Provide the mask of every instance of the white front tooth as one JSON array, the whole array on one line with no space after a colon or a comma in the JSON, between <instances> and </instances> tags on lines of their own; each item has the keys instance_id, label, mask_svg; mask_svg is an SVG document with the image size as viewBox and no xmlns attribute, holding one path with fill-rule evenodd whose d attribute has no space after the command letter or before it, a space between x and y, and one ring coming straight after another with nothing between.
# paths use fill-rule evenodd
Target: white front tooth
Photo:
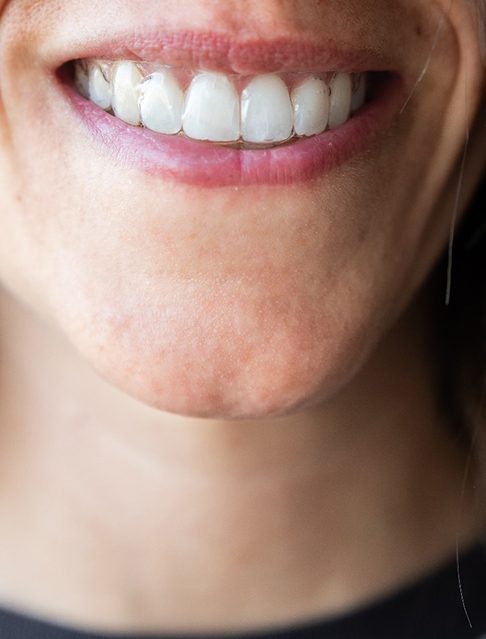
<instances>
[{"instance_id":1,"label":"white front tooth","mask_svg":"<svg viewBox=\"0 0 486 639\"><path fill-rule=\"evenodd\" d=\"M194 78L187 92L183 117L183 130L187 136L195 139L222 142L237 141L240 136L240 110L239 97L231 80L223 74L205 72L198 75Z\"/></svg>"},{"instance_id":2,"label":"white front tooth","mask_svg":"<svg viewBox=\"0 0 486 639\"><path fill-rule=\"evenodd\" d=\"M89 99L103 109L107 110L111 108L112 98L112 89L110 81L105 76L100 66L96 62L89 65Z\"/></svg>"},{"instance_id":3,"label":"white front tooth","mask_svg":"<svg viewBox=\"0 0 486 639\"><path fill-rule=\"evenodd\" d=\"M148 128L154 131L166 134L177 134L182 128L182 116L184 101L184 94L176 79L170 71L165 70L154 73L146 78L141 84L140 111L143 124Z\"/></svg>"},{"instance_id":4,"label":"white front tooth","mask_svg":"<svg viewBox=\"0 0 486 639\"><path fill-rule=\"evenodd\" d=\"M241 98L242 136L245 141L255 143L268 143L285 141L291 136L293 127L293 110L287 86L281 78L273 74L267 74L254 77L243 91Z\"/></svg>"},{"instance_id":5,"label":"white front tooth","mask_svg":"<svg viewBox=\"0 0 486 639\"><path fill-rule=\"evenodd\" d=\"M364 73L360 73L358 79L358 85L354 92L353 92L351 104L351 112L354 113L358 111L364 104L366 100L367 85L366 80L366 76Z\"/></svg>"},{"instance_id":6,"label":"white front tooth","mask_svg":"<svg viewBox=\"0 0 486 639\"><path fill-rule=\"evenodd\" d=\"M115 64L113 71L113 89L112 106L114 114L119 118L129 124L138 125L140 121L139 99L140 95L140 83L143 78L142 74L134 62L120 62Z\"/></svg>"},{"instance_id":7,"label":"white front tooth","mask_svg":"<svg viewBox=\"0 0 486 639\"><path fill-rule=\"evenodd\" d=\"M329 129L334 129L344 124L349 118L351 111L352 83L351 75L346 73L338 73L331 82L330 87L331 94L330 99Z\"/></svg>"},{"instance_id":8,"label":"white front tooth","mask_svg":"<svg viewBox=\"0 0 486 639\"><path fill-rule=\"evenodd\" d=\"M326 128L328 124L330 103L329 88L325 82L317 78L310 77L292 90L291 98L294 110L294 130L297 135L308 136L322 133Z\"/></svg>"},{"instance_id":9,"label":"white front tooth","mask_svg":"<svg viewBox=\"0 0 486 639\"><path fill-rule=\"evenodd\" d=\"M74 82L77 89L82 96L89 99L89 77L87 68L85 63L81 61L76 61L74 68Z\"/></svg>"}]
</instances>

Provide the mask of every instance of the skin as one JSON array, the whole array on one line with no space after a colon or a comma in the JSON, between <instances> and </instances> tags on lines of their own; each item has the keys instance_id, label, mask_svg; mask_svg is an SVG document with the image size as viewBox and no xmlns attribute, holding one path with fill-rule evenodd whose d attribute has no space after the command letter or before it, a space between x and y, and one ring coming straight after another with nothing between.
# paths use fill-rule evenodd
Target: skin
<instances>
[{"instance_id":1,"label":"skin","mask_svg":"<svg viewBox=\"0 0 486 639\"><path fill-rule=\"evenodd\" d=\"M343 610L388 591L429 570L452 553L457 536L465 547L479 527L469 487L461 498L465 454L448 440L446 420L436 400L434 372L428 352L428 302L421 288L447 241L465 131L479 119L485 79L474 2L441 0L244 1L193 1L190 14L171 1L118 2L82 0L0 0L0 279L1 283L0 436L0 597L5 603L79 625L119 631L239 629L292 621ZM164 18L165 28L218 28L237 37L316 36L371 43L397 60L398 70L412 79L424 76L390 134L371 150L322 178L294 186L208 189L185 186L121 167L93 146L59 99L52 99L54 53L99 26L142 25ZM473 131L459 216L481 175L481 129Z\"/></svg>"}]
</instances>

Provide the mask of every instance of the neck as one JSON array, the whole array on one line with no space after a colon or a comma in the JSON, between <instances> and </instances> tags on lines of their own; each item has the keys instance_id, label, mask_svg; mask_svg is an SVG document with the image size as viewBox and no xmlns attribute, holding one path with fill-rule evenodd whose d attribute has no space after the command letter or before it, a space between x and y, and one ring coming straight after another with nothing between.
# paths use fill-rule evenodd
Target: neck
<instances>
[{"instance_id":1,"label":"neck","mask_svg":"<svg viewBox=\"0 0 486 639\"><path fill-rule=\"evenodd\" d=\"M347 388L325 403L290 416L256 421L198 420L155 411L116 391L93 372L55 330L3 293L0 377L0 494L1 602L74 624L115 631L191 631L241 629L295 621L341 611L392 589L428 570L452 553L457 539L465 546L474 536L477 526L469 487L462 493L465 463L464 452L452 444L435 398L434 380L427 361L424 310L419 302L402 318Z\"/></svg>"}]
</instances>

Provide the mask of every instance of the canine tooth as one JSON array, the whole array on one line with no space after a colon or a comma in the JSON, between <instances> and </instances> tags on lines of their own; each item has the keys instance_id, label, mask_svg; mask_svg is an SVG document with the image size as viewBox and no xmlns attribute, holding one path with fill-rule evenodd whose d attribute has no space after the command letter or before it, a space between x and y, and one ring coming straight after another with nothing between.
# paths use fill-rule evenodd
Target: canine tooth
<instances>
[{"instance_id":1,"label":"canine tooth","mask_svg":"<svg viewBox=\"0 0 486 639\"><path fill-rule=\"evenodd\" d=\"M113 91L112 106L114 114L119 118L129 124L138 125L140 121L139 99L140 95L140 83L143 77L135 63L129 62L119 62L115 64L113 71Z\"/></svg>"},{"instance_id":2,"label":"canine tooth","mask_svg":"<svg viewBox=\"0 0 486 639\"><path fill-rule=\"evenodd\" d=\"M351 75L346 73L339 73L332 79L330 87L331 91L330 100L330 104L329 125L330 129L334 129L345 123L349 118L351 111L352 83Z\"/></svg>"},{"instance_id":3,"label":"canine tooth","mask_svg":"<svg viewBox=\"0 0 486 639\"><path fill-rule=\"evenodd\" d=\"M100 66L93 62L89 67L89 99L103 109L107 110L111 108L112 96L112 89L110 81L105 76Z\"/></svg>"},{"instance_id":4,"label":"canine tooth","mask_svg":"<svg viewBox=\"0 0 486 639\"><path fill-rule=\"evenodd\" d=\"M325 130L328 124L330 103L329 89L325 82L317 78L309 77L292 91L291 98L294 111L294 130L297 135L308 136L321 133Z\"/></svg>"},{"instance_id":5,"label":"canine tooth","mask_svg":"<svg viewBox=\"0 0 486 639\"><path fill-rule=\"evenodd\" d=\"M243 91L241 98L242 136L245 141L256 143L268 143L284 141L290 137L293 129L293 111L288 89L283 80L275 74L267 74L254 77Z\"/></svg>"},{"instance_id":6,"label":"canine tooth","mask_svg":"<svg viewBox=\"0 0 486 639\"><path fill-rule=\"evenodd\" d=\"M221 142L236 141L240 138L240 104L239 97L231 80L223 74L204 72L195 77L187 91L183 119L183 130L187 136L195 139Z\"/></svg>"},{"instance_id":7,"label":"canine tooth","mask_svg":"<svg viewBox=\"0 0 486 639\"><path fill-rule=\"evenodd\" d=\"M149 75L141 84L140 111L143 124L148 128L154 131L166 134L176 134L181 130L184 95L176 79L170 71L166 70Z\"/></svg>"},{"instance_id":8,"label":"canine tooth","mask_svg":"<svg viewBox=\"0 0 486 639\"><path fill-rule=\"evenodd\" d=\"M364 104L366 100L366 92L367 88L366 83L366 76L363 72L357 79L358 85L353 93L351 103L351 112L354 113L358 111Z\"/></svg>"},{"instance_id":9,"label":"canine tooth","mask_svg":"<svg viewBox=\"0 0 486 639\"><path fill-rule=\"evenodd\" d=\"M74 68L74 82L77 89L82 96L90 100L89 89L89 78L88 71L84 62L80 61L76 61Z\"/></svg>"}]
</instances>

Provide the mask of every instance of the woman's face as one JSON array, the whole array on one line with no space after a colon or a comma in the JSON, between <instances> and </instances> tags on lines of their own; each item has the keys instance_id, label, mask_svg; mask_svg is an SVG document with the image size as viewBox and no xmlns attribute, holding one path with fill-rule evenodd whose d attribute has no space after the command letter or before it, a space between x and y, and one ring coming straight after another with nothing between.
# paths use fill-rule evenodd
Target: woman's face
<instances>
[{"instance_id":1,"label":"woman's face","mask_svg":"<svg viewBox=\"0 0 486 639\"><path fill-rule=\"evenodd\" d=\"M61 330L95 369L126 393L162 410L203 417L261 417L284 413L325 400L349 382L425 278L445 244L452 212L453 172L464 143L467 123L478 111L483 82L475 1L461 0L177 0L0 0L0 280L10 291ZM279 72L290 88L313 73L368 73L369 102L346 123L312 138L298 140L276 148L231 148L156 134L114 118L72 91L68 61L81 58L148 61L168 65L187 77L203 69L225 73L241 89L257 75Z\"/></svg>"}]
</instances>

